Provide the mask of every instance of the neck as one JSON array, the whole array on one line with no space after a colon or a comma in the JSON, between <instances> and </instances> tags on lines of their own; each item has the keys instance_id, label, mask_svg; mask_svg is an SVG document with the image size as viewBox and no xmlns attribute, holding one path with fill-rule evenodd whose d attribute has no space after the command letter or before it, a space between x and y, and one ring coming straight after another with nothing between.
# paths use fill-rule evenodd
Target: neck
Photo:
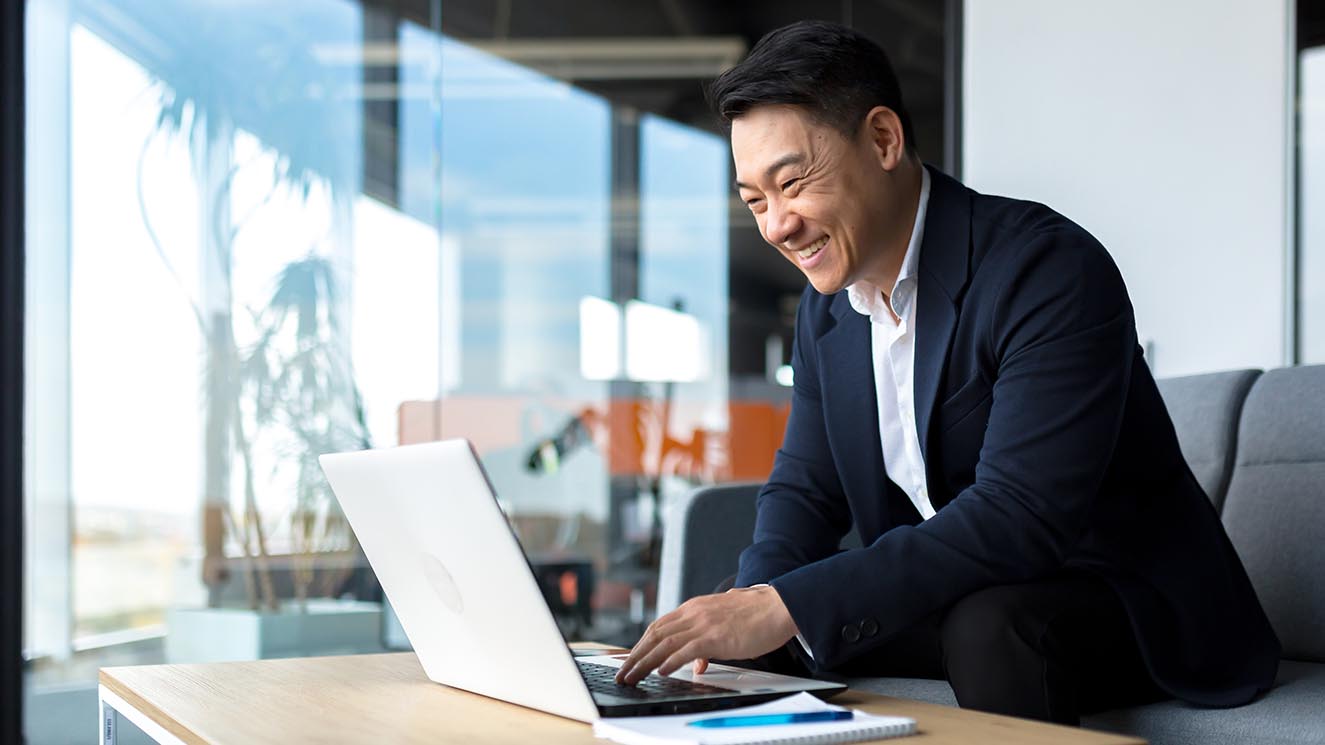
<instances>
[{"instance_id":1,"label":"neck","mask_svg":"<svg viewBox=\"0 0 1325 745\"><path fill-rule=\"evenodd\" d=\"M875 270L865 274L862 278L879 289L887 300L900 272L915 224L921 194L923 166L918 158L908 156L899 163L897 168L889 177L895 179L899 186L894 204L887 210L890 230L886 242L886 246Z\"/></svg>"}]
</instances>

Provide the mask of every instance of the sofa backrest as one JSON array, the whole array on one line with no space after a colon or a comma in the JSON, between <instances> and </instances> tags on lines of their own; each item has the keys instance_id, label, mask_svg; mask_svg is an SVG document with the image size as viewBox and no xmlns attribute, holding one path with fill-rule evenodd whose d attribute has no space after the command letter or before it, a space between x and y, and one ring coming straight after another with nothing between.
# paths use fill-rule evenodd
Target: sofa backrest
<instances>
[{"instance_id":1,"label":"sofa backrest","mask_svg":"<svg viewBox=\"0 0 1325 745\"><path fill-rule=\"evenodd\" d=\"M1259 370L1248 369L1157 380L1158 387L1174 424L1183 455L1196 478L1217 510L1222 509L1233 467L1240 415L1248 392L1260 374Z\"/></svg>"},{"instance_id":2,"label":"sofa backrest","mask_svg":"<svg viewBox=\"0 0 1325 745\"><path fill-rule=\"evenodd\" d=\"M1235 463L1222 513L1223 522L1245 566L1260 599L1280 639L1287 659L1325 662L1325 365L1270 370L1254 382L1242 410Z\"/></svg>"}]
</instances>

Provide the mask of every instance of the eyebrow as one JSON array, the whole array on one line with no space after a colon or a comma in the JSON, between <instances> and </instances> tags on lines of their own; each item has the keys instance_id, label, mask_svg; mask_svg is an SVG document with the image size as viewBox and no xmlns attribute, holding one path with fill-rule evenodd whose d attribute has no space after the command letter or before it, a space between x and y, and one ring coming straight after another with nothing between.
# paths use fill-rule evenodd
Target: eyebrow
<instances>
[{"instance_id":1,"label":"eyebrow","mask_svg":"<svg viewBox=\"0 0 1325 745\"><path fill-rule=\"evenodd\" d=\"M795 165L805 162L805 156L800 153L789 153L775 160L765 171L765 177L770 177L779 170L789 165ZM738 180L734 182L735 189L748 188L753 188L748 185Z\"/></svg>"}]
</instances>

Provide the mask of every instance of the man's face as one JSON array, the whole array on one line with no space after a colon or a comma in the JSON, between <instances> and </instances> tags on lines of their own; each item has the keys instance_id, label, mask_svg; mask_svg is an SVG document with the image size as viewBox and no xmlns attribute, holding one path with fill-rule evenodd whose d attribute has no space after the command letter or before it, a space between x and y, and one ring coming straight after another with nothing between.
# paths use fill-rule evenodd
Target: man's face
<instances>
[{"instance_id":1,"label":"man's face","mask_svg":"<svg viewBox=\"0 0 1325 745\"><path fill-rule=\"evenodd\" d=\"M889 179L869 127L864 126L857 137L848 138L832 127L815 122L797 106L769 105L754 108L732 121L731 138L738 192L754 215L763 238L803 272L818 292L829 295L860 279L879 274L886 264L896 200L894 179Z\"/></svg>"}]
</instances>

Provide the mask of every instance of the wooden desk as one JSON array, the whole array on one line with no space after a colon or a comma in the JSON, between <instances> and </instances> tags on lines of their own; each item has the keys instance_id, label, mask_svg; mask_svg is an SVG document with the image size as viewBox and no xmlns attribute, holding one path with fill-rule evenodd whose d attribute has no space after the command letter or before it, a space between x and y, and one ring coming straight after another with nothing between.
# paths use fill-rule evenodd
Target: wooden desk
<instances>
[{"instance_id":1,"label":"wooden desk","mask_svg":"<svg viewBox=\"0 0 1325 745\"><path fill-rule=\"evenodd\" d=\"M602 745L588 725L439 685L428 680L413 653L181 665L163 665L105 668L100 671L101 735L104 745L113 745L117 711L160 743L263 744L363 742L484 745L490 743L547 743L551 745ZM957 743L1044 745L1137 745L1141 740L863 693L846 692L832 702L877 713L913 717L921 734L899 740L910 745Z\"/></svg>"}]
</instances>

